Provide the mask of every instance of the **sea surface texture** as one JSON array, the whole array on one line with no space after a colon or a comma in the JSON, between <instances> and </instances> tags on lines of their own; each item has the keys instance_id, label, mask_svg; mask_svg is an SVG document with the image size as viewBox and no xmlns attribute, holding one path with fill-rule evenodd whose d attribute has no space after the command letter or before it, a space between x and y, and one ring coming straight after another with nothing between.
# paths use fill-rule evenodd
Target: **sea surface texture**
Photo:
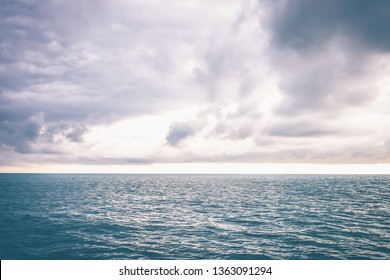
<instances>
[{"instance_id":1,"label":"sea surface texture","mask_svg":"<svg viewBox=\"0 0 390 280\"><path fill-rule=\"evenodd\" d=\"M390 259L390 176L322 175L104 175L0 174L0 259L315 259Z\"/></svg>"}]
</instances>

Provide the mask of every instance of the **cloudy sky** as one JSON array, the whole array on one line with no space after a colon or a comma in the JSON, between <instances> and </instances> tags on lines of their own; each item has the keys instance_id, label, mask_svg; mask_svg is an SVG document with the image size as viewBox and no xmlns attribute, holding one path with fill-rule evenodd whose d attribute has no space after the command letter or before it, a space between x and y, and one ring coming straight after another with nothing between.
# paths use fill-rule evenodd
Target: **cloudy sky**
<instances>
[{"instance_id":1,"label":"cloudy sky","mask_svg":"<svg viewBox=\"0 0 390 280\"><path fill-rule=\"evenodd\" d=\"M362 172L390 172L390 1L384 0L169 0L1 0L0 9L0 171L79 172L208 172L302 172L311 170L329 172L344 170Z\"/></svg>"}]
</instances>

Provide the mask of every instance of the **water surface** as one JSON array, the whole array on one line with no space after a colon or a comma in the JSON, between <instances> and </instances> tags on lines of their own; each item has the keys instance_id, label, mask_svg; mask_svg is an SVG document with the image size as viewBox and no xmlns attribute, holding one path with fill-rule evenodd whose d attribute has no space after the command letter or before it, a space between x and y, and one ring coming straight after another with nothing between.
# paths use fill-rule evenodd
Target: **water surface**
<instances>
[{"instance_id":1,"label":"water surface","mask_svg":"<svg viewBox=\"0 0 390 280\"><path fill-rule=\"evenodd\" d=\"M7 259L390 259L390 176L322 175L138 175L0 174L0 259Z\"/></svg>"}]
</instances>

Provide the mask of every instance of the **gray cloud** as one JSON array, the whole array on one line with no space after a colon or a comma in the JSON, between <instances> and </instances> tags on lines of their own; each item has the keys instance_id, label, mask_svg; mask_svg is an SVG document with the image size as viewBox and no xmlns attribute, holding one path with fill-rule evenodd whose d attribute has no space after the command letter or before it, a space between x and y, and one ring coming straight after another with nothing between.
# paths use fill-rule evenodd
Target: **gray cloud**
<instances>
[{"instance_id":1,"label":"gray cloud","mask_svg":"<svg viewBox=\"0 0 390 280\"><path fill-rule=\"evenodd\" d=\"M59 154L63 151L56 149L40 147L40 144L59 144L68 141L78 143L83 142L83 136L89 129L84 125L73 124L65 123L61 124L55 123L47 123L45 119L45 113L40 112L27 118L10 122L11 121L0 121L0 149L10 148L19 153L55 153Z\"/></svg>"},{"instance_id":2,"label":"gray cloud","mask_svg":"<svg viewBox=\"0 0 390 280\"><path fill-rule=\"evenodd\" d=\"M265 133L272 136L293 137L315 137L333 134L335 134L336 130L326 127L323 122L320 127L317 122L303 121L282 121L280 122L272 123L269 127L265 129Z\"/></svg>"},{"instance_id":3,"label":"gray cloud","mask_svg":"<svg viewBox=\"0 0 390 280\"><path fill-rule=\"evenodd\" d=\"M89 130L84 126L75 126L77 127L73 127L66 135L66 138L73 142L83 142L83 135Z\"/></svg>"},{"instance_id":4,"label":"gray cloud","mask_svg":"<svg viewBox=\"0 0 390 280\"><path fill-rule=\"evenodd\" d=\"M222 29L212 35L202 47L203 49L200 55L201 64L194 69L195 80L200 87L206 91L209 99L216 103L220 100L224 100L228 96L241 100L255 94L261 83L261 76L266 74L267 69L263 66L264 59L263 55L264 39L262 34L253 34L259 27L258 18L260 15L259 7L255 1L242 1L240 9L235 17Z\"/></svg>"},{"instance_id":5,"label":"gray cloud","mask_svg":"<svg viewBox=\"0 0 390 280\"><path fill-rule=\"evenodd\" d=\"M362 47L372 48L378 51L390 51L390 39L386 27L390 25L390 2L386 0L342 0L344 1L332 0L325 1L319 0L287 0L274 6L277 8L274 12L273 23L273 39L276 44L287 47L307 51L308 48L321 48L323 44L331 40L336 36L344 36L350 38L357 48Z\"/></svg>"},{"instance_id":6,"label":"gray cloud","mask_svg":"<svg viewBox=\"0 0 390 280\"><path fill-rule=\"evenodd\" d=\"M387 55L390 49L388 32L390 3L386 1L343 0L213 1L206 6L202 1L168 1L163 5L158 1L141 1L16 0L1 2L0 14L0 164L24 162L82 163L87 164L145 164L159 162L351 162L389 161L388 143L381 140L388 137L377 128L355 127L354 117L377 108L378 99L383 103L380 120L388 119L383 78L389 72ZM138 117L150 116L155 117L187 108L199 111L197 116L184 116L191 120L172 122L165 136L153 142L141 132L132 139L115 139L114 144L95 141L84 143L84 136L89 130L92 136L101 133L98 126L132 118L134 127ZM120 159L121 152L116 150L104 155L106 147L128 147L127 143L138 143L145 139L145 155L140 151ZM202 138L192 152L190 138ZM369 140L356 143L347 133ZM334 146L328 147L327 138L334 140ZM148 122L141 118L140 125Z\"/></svg>"},{"instance_id":7,"label":"gray cloud","mask_svg":"<svg viewBox=\"0 0 390 280\"><path fill-rule=\"evenodd\" d=\"M271 41L270 55L279 77L279 86L284 95L283 99L275 109L276 114L292 116L322 112L332 113L335 118L339 117L340 112L351 106L366 106L378 97L378 78L383 74L380 63L374 60L375 54L383 54L390 51L390 38L385 27L390 24L390 2L381 0L367 1L354 0L338 1L312 1L304 0L288 1L269 2L272 11L270 19Z\"/></svg>"},{"instance_id":8,"label":"gray cloud","mask_svg":"<svg viewBox=\"0 0 390 280\"><path fill-rule=\"evenodd\" d=\"M0 139L0 143L13 147L19 153L33 150L34 143L52 142L51 132L61 129L65 140L79 143L88 126L151 113L163 112L184 104L190 95L194 103L202 97L192 90L186 79L193 74L183 71L183 62L192 56L194 45L191 40L195 40L184 28L194 28L192 36L199 32L190 19L182 18L180 13L176 14L162 11L158 5L152 3L144 4L138 1L54 1L17 0L3 2L0 9L0 122L3 129ZM25 132L25 127L33 126L29 120L38 114L43 114L45 123L35 130L46 128L46 133L30 135ZM176 3L170 3L180 9L185 12L189 9ZM150 21L149 14L156 14L156 21Z\"/></svg>"},{"instance_id":9,"label":"gray cloud","mask_svg":"<svg viewBox=\"0 0 390 280\"><path fill-rule=\"evenodd\" d=\"M344 109L351 106L363 106L369 104L378 96L378 89L377 81L380 76L380 70L374 65L370 65L370 62L361 57L362 61L356 61L356 57L347 50L340 49L343 54L343 59L329 51L321 50L313 54L298 55L297 59L290 61L286 60L278 66L285 68L278 71L281 76L279 84L280 88L285 95L281 103L276 108L276 112L288 116L303 114L303 113L331 112L336 116ZM285 53L283 56L288 57Z\"/></svg>"},{"instance_id":10,"label":"gray cloud","mask_svg":"<svg viewBox=\"0 0 390 280\"><path fill-rule=\"evenodd\" d=\"M36 141L40 135L41 130L44 122L43 114L41 113L36 115L32 116L25 120L10 123L5 121L0 122L0 143L9 147L14 147L16 152L23 153L27 153L32 152L32 146Z\"/></svg>"},{"instance_id":11,"label":"gray cloud","mask_svg":"<svg viewBox=\"0 0 390 280\"><path fill-rule=\"evenodd\" d=\"M176 122L171 124L167 135L166 138L167 143L172 146L176 146L184 140L190 137L190 136L194 136L199 129L200 129L199 125L195 122L189 122L191 121L187 122L182 122L180 123Z\"/></svg>"},{"instance_id":12,"label":"gray cloud","mask_svg":"<svg viewBox=\"0 0 390 280\"><path fill-rule=\"evenodd\" d=\"M241 106L236 114L246 118L238 128L229 120L221 135L234 139L248 138L252 132L250 119L258 113L255 105L241 105L243 99L255 94L260 83L257 78L264 72L261 61L262 50L259 46L263 38L253 38L252 33L257 25L257 4L244 1L238 13L204 13L205 7L197 4L189 5L180 1L172 1L162 9L159 3L138 1L52 1L22 0L5 2L0 11L0 32L2 40L0 47L0 92L0 122L10 127L15 126L38 114L42 114L44 119L35 138L22 140L29 148L21 149L11 137L25 137L23 133L12 133L0 137L0 142L20 152L34 152L44 149L45 144L72 142L82 142L82 136L92 125L111 122L126 118L161 113L197 102L209 101L216 104L228 97ZM173 146L196 134L195 126L175 123L171 127L165 141ZM220 116L217 110L212 115L225 119L231 116ZM201 13L203 21L198 21ZM224 8L231 4L225 3Z\"/></svg>"}]
</instances>

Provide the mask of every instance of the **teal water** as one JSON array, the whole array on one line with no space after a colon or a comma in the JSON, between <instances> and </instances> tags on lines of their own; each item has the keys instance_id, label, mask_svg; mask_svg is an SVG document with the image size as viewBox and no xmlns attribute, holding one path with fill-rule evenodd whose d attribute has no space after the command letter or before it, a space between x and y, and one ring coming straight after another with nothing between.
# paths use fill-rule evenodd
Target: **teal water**
<instances>
[{"instance_id":1,"label":"teal water","mask_svg":"<svg viewBox=\"0 0 390 280\"><path fill-rule=\"evenodd\" d=\"M321 175L104 175L0 174L0 259L213 259L390 259L390 176L347 175L343 176Z\"/></svg>"}]
</instances>

